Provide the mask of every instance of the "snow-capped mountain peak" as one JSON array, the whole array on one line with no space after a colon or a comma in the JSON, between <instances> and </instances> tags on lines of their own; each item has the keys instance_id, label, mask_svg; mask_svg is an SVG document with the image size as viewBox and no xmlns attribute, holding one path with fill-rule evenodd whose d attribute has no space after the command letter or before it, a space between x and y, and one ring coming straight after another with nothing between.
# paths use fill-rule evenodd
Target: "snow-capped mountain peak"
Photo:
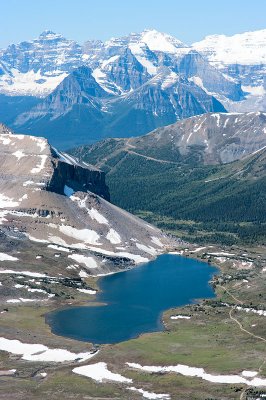
<instances>
[{"instance_id":1,"label":"snow-capped mountain peak","mask_svg":"<svg viewBox=\"0 0 266 400\"><path fill-rule=\"evenodd\" d=\"M208 57L209 61L213 63L215 66L220 68L224 65L236 64L243 65L251 65L266 64L266 29L261 30L236 34L232 36L218 35L214 35L206 36L202 41L194 43L191 47Z\"/></svg>"},{"instance_id":2,"label":"snow-capped mountain peak","mask_svg":"<svg viewBox=\"0 0 266 400\"><path fill-rule=\"evenodd\" d=\"M154 29L148 30L150 29L145 29L140 35L141 41L147 45L151 51L160 51L170 53L176 53L177 48L179 48L188 47L188 46L172 36L158 31Z\"/></svg>"},{"instance_id":3,"label":"snow-capped mountain peak","mask_svg":"<svg viewBox=\"0 0 266 400\"><path fill-rule=\"evenodd\" d=\"M266 87L266 29L260 31L243 33L228 37L224 35L216 35L208 36L202 41L189 46L172 36L153 29L146 29L139 33L134 33L118 38L113 38L105 42L98 40L92 40L87 42L82 46L72 40L68 40L61 35L50 30L46 30L37 38L31 41L10 45L7 49L0 51L0 92L9 95L30 95L38 97L44 97L49 94L70 74L76 69L84 66L90 68L96 81L108 95L116 96L127 95L151 81L152 85L161 79L161 68L168 67L170 72L163 79L162 90L167 90L181 82L178 78L184 78L192 91L201 89L209 96L213 96L230 111L265 110L265 104L264 100ZM110 109L104 105L102 109Z\"/></svg>"},{"instance_id":4,"label":"snow-capped mountain peak","mask_svg":"<svg viewBox=\"0 0 266 400\"><path fill-rule=\"evenodd\" d=\"M50 30L45 30L40 34L38 39L35 40L50 40L61 39L65 40L67 39L63 38L62 34L56 33Z\"/></svg>"},{"instance_id":5,"label":"snow-capped mountain peak","mask_svg":"<svg viewBox=\"0 0 266 400\"><path fill-rule=\"evenodd\" d=\"M68 40L61 35L48 30L41 33L39 37L31 41L10 45L0 53L0 58L1 68L5 73L1 74L0 85L0 92L10 95L34 95L40 97L47 95L67 76L67 74L82 64L82 47L72 40Z\"/></svg>"}]
</instances>

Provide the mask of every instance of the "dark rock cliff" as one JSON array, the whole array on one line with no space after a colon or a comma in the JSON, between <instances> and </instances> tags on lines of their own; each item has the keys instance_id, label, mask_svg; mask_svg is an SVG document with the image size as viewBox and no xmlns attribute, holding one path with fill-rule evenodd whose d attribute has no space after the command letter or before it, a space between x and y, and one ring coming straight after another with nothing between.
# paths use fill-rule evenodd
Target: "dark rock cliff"
<instances>
[{"instance_id":1,"label":"dark rock cliff","mask_svg":"<svg viewBox=\"0 0 266 400\"><path fill-rule=\"evenodd\" d=\"M110 197L109 190L105 182L105 173L92 167L86 166L69 164L60 160L55 158L53 159L54 171L51 179L49 183L48 190L52 191L59 194L64 194L64 189L65 185L71 188L75 191L83 191L81 192L89 191L94 193L109 201Z\"/></svg>"}]
</instances>

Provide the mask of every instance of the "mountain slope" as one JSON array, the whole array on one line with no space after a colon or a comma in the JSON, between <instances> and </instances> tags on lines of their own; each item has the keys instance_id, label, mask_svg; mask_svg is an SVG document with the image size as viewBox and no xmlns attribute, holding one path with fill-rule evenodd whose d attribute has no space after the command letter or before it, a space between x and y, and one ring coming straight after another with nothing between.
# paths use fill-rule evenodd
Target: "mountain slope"
<instances>
[{"instance_id":1,"label":"mountain slope","mask_svg":"<svg viewBox=\"0 0 266 400\"><path fill-rule=\"evenodd\" d=\"M48 275L54 275L53 267L48 261L55 249L62 253L56 271L64 276L95 275L129 267L140 262L144 262L164 251L165 247L170 246L171 242L157 229L111 204L103 198L110 198L104 179L104 173L87 164L79 163L73 158L52 148L45 139L13 134L5 127L1 126L0 142L1 160L0 198L1 246L3 252L7 247L14 252L22 251L18 256L20 262L16 265L16 270L27 270L32 266L32 273L42 273L49 270ZM36 265L34 254L42 260ZM67 268L73 264L74 268ZM21 251L23 247L28 250Z\"/></svg>"},{"instance_id":2,"label":"mountain slope","mask_svg":"<svg viewBox=\"0 0 266 400\"><path fill-rule=\"evenodd\" d=\"M100 167L107 172L107 180L113 202L141 216L163 228L195 241L220 241L229 244L239 241L261 241L265 239L265 195L266 191L265 168L266 147L265 114L253 114L232 115L214 114L192 118L155 131L142 137L129 139L110 139L91 146L78 148L73 152L77 157Z\"/></svg>"},{"instance_id":3,"label":"mountain slope","mask_svg":"<svg viewBox=\"0 0 266 400\"><path fill-rule=\"evenodd\" d=\"M109 163L113 158L118 156L123 153L131 153L138 154L139 157L154 158L164 162L168 162L176 164L180 163L184 164L193 165L201 163L208 164L212 164L227 163L239 159L260 149L266 145L266 113L246 113L240 114L236 113L232 114L222 113L210 113L185 119L174 124L160 128L146 135L127 139L111 139L97 143L91 146L85 146L75 151L76 155L104 168L108 171Z\"/></svg>"}]
</instances>

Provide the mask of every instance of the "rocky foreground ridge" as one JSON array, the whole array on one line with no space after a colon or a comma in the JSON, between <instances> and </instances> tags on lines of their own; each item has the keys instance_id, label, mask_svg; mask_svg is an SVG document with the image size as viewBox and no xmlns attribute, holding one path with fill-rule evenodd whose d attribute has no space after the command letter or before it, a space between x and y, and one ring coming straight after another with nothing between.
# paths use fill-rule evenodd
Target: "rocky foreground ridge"
<instances>
[{"instance_id":1,"label":"rocky foreground ridge","mask_svg":"<svg viewBox=\"0 0 266 400\"><path fill-rule=\"evenodd\" d=\"M14 134L2 125L0 129L0 155L1 159L0 174L0 274L22 274L34 277L55 276L81 278L121 270L149 260L162 252L173 243L159 230L108 202L109 193L104 180L104 173L85 163L78 163L76 159L51 147L46 139Z\"/></svg>"}]
</instances>

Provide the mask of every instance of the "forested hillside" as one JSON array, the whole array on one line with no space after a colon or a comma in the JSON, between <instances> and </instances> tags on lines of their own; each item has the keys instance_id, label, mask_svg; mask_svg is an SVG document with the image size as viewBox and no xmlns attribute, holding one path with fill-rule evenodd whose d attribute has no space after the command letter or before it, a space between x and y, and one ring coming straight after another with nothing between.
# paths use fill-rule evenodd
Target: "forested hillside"
<instances>
[{"instance_id":1,"label":"forested hillside","mask_svg":"<svg viewBox=\"0 0 266 400\"><path fill-rule=\"evenodd\" d=\"M154 159L132 152L128 152L118 145L115 140L107 142L105 146L99 146L99 152L90 153L85 147L73 151L83 160L97 165L107 172L107 183L110 190L112 202L140 216L162 228L186 239L201 242L209 242L229 244L240 243L264 242L266 229L266 176L265 171L266 149L261 150L250 156L238 161L223 165L201 165L195 166L191 161L187 163L177 163Z\"/></svg>"}]
</instances>

